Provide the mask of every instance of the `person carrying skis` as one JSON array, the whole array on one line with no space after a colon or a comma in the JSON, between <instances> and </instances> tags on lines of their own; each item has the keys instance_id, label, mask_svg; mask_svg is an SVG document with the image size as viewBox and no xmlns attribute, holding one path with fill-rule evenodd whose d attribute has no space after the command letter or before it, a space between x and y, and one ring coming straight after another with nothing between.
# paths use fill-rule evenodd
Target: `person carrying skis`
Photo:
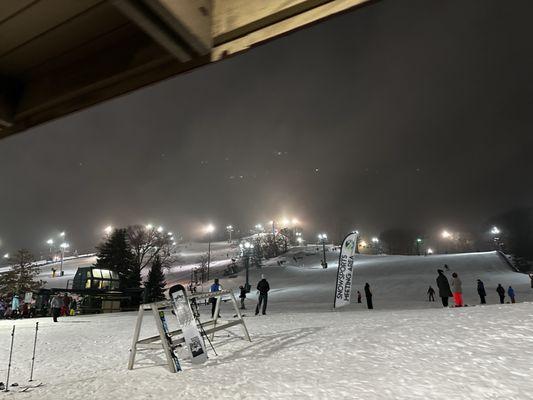
<instances>
[{"instance_id":1,"label":"person carrying skis","mask_svg":"<svg viewBox=\"0 0 533 400\"><path fill-rule=\"evenodd\" d=\"M514 290L510 285L507 292L511 300L511 303L515 303L515 294Z\"/></svg>"},{"instance_id":2,"label":"person carrying skis","mask_svg":"<svg viewBox=\"0 0 533 400\"><path fill-rule=\"evenodd\" d=\"M434 298L435 291L430 285L429 288L427 292L428 296L428 301L433 302L435 301L435 296Z\"/></svg>"},{"instance_id":3,"label":"person carrying skis","mask_svg":"<svg viewBox=\"0 0 533 400\"><path fill-rule=\"evenodd\" d=\"M369 309L373 309L372 296L372 292L370 291L370 287L369 283L365 283L365 287L364 288L367 305L368 310Z\"/></svg>"},{"instance_id":4,"label":"person carrying skis","mask_svg":"<svg viewBox=\"0 0 533 400\"><path fill-rule=\"evenodd\" d=\"M51 308L52 317L54 322L58 322L57 319L60 315L61 311L61 309L63 306L63 301L62 297L58 294L57 294L53 296L53 297L50 304Z\"/></svg>"},{"instance_id":5,"label":"person carrying skis","mask_svg":"<svg viewBox=\"0 0 533 400\"><path fill-rule=\"evenodd\" d=\"M457 273L455 272L453 273L452 274L452 280L451 285L454 299L455 307L462 307L463 305L462 292L462 282L459 278Z\"/></svg>"},{"instance_id":6,"label":"person carrying skis","mask_svg":"<svg viewBox=\"0 0 533 400\"><path fill-rule=\"evenodd\" d=\"M210 288L210 292L217 292L221 290L222 288L220 284L219 283L219 279L217 278L215 278L213 283ZM217 301L215 297L211 297L209 300L212 306L212 319L214 316L215 310Z\"/></svg>"},{"instance_id":7,"label":"person carrying skis","mask_svg":"<svg viewBox=\"0 0 533 400\"><path fill-rule=\"evenodd\" d=\"M485 301L486 293L483 282L479 279L477 279L477 291L480 298L480 304L486 304L486 299Z\"/></svg>"},{"instance_id":8,"label":"person carrying skis","mask_svg":"<svg viewBox=\"0 0 533 400\"><path fill-rule=\"evenodd\" d=\"M241 285L239 288L240 290L240 294L239 296L241 305L240 309L244 310L245 309L245 305L246 293L246 289L245 287Z\"/></svg>"},{"instance_id":9,"label":"person carrying skis","mask_svg":"<svg viewBox=\"0 0 533 400\"><path fill-rule=\"evenodd\" d=\"M505 294L505 289L500 285L502 284L498 284L498 286L496 290L499 296L500 300L500 304L504 304Z\"/></svg>"},{"instance_id":10,"label":"person carrying skis","mask_svg":"<svg viewBox=\"0 0 533 400\"><path fill-rule=\"evenodd\" d=\"M265 279L264 275L260 275L262 279L258 282L257 287L257 289L259 292L258 302L256 307L255 314L256 315L258 315L260 309L262 304L262 314L265 315L266 313L267 304L268 298L268 293L270 289L269 282Z\"/></svg>"},{"instance_id":11,"label":"person carrying skis","mask_svg":"<svg viewBox=\"0 0 533 400\"><path fill-rule=\"evenodd\" d=\"M438 270L438 276L436 280L437 286L439 290L439 297L441 297L441 302L442 300L443 307L448 307L448 303L449 297L452 297L452 294L448 280L444 274L443 270L439 269Z\"/></svg>"}]
</instances>

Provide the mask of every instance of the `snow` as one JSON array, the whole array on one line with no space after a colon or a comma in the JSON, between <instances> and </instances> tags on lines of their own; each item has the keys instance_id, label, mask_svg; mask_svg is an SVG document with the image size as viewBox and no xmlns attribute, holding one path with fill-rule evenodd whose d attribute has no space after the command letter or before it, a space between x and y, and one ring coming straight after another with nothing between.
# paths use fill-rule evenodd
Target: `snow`
<instances>
[{"instance_id":1,"label":"snow","mask_svg":"<svg viewBox=\"0 0 533 400\"><path fill-rule=\"evenodd\" d=\"M44 381L45 386L26 393L5 394L22 398L131 399L204 398L214 395L218 398L319 399L339 398L344 399L520 399L531 398L533 387L530 377L533 367L533 301L528 276L512 271L496 253L483 253L421 257L385 256L359 256L355 265L357 289L368 281L373 288L375 309L370 311L358 303L336 311L331 310L338 252L328 252L329 269L320 269L320 253L309 248L292 250L309 254L296 262L287 254L287 266L279 267L274 259L261 269L250 270L253 285L264 272L272 287L266 316L253 317L254 293L247 299L246 322L252 338L251 343L241 339L239 327L232 328L233 334L218 332L213 342L220 356L211 355L206 365L193 366L180 351L184 371L176 374L167 372L162 351L139 351L135 370L126 369L136 313L94 315L63 318L55 325L50 318L40 319L35 378ZM480 278L485 282L489 305L460 308L444 308L426 301L426 288L435 282L436 272L445 262L462 277L466 304L479 304L475 290L475 279ZM24 382L29 375L35 320L0 321L0 380L5 380L11 325L16 324L15 348L11 381ZM517 292L518 304L496 304L495 286L512 284ZM142 337L156 333L150 316L146 313ZM234 288L243 283L243 273L238 278L221 280L225 288ZM232 313L227 302L222 309L222 316L231 319ZM170 313L167 318L172 328L177 324ZM201 307L202 314L207 316L209 307Z\"/></svg>"}]
</instances>

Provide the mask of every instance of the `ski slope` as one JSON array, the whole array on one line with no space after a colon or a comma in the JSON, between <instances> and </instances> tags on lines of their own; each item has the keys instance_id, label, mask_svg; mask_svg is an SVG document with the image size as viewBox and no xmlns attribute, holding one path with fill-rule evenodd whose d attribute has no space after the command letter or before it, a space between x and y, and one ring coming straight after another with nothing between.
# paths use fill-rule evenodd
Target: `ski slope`
<instances>
[{"instance_id":1,"label":"ski slope","mask_svg":"<svg viewBox=\"0 0 533 400\"><path fill-rule=\"evenodd\" d=\"M514 285L519 302L531 299L528 277L511 270L496 253L483 253L421 257L387 256L358 256L355 266L357 290L368 280L374 291L375 309L370 311L362 304L354 304L337 311L331 311L338 253L328 250L329 269L320 268L320 253L313 247L292 249L286 256L265 263L263 268L250 270L253 284L264 273L272 286L267 316L253 316L254 291L247 300L246 321L253 342L242 341L238 327L229 335L225 330L216 334L214 342L218 356L209 351L210 358L205 365L193 366L182 349L178 353L185 371L175 374L166 372L163 351L139 351L136 368L130 372L126 369L136 313L124 313L67 317L54 324L50 318L40 319L35 376L44 386L23 394L6 394L28 399L74 398L79 399L163 399L216 397L222 399L426 399L530 399L533 387L530 377L533 369L533 304L529 302L498 305L493 290L498 283ZM23 383L29 376L35 320L0 321L0 380L5 380L11 328L15 323L16 329L11 382ZM462 277L466 303L476 304L475 279L482 278L486 285L489 305L459 308L444 308L426 301L427 286L434 283L436 272L445 262ZM155 334L156 330L150 315L146 314L142 337ZM244 282L244 270L237 278L221 280L226 288L235 288ZM225 303L221 309L222 318L231 319L233 313ZM209 317L209 306L201 306L202 317ZM177 325L171 314L166 314L171 328ZM281 268L276 262L286 260Z\"/></svg>"}]
</instances>

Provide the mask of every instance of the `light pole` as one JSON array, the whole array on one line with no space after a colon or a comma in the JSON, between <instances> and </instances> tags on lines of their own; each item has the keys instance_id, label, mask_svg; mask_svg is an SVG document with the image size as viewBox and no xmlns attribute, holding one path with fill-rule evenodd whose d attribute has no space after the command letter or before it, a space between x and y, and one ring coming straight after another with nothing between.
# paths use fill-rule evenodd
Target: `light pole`
<instances>
[{"instance_id":1,"label":"light pole","mask_svg":"<svg viewBox=\"0 0 533 400\"><path fill-rule=\"evenodd\" d=\"M65 242L62 242L60 246L61 250L61 254L60 271L60 276L62 276L64 275L63 266L64 260L64 256L65 250L69 248L69 244Z\"/></svg>"},{"instance_id":2,"label":"light pole","mask_svg":"<svg viewBox=\"0 0 533 400\"><path fill-rule=\"evenodd\" d=\"M324 269L327 268L326 255L325 245L325 241L327 238L327 234L323 233L318 235L319 241L320 239L322 244L323 250L323 255L322 266Z\"/></svg>"},{"instance_id":3,"label":"light pole","mask_svg":"<svg viewBox=\"0 0 533 400\"><path fill-rule=\"evenodd\" d=\"M234 230L233 226L232 225L228 225L226 228L227 231L229 235L229 243L233 242L232 241L232 233Z\"/></svg>"},{"instance_id":4,"label":"light pole","mask_svg":"<svg viewBox=\"0 0 533 400\"><path fill-rule=\"evenodd\" d=\"M420 256L420 244L422 243L422 239L421 238L417 238L416 241L416 243L417 255Z\"/></svg>"},{"instance_id":5,"label":"light pole","mask_svg":"<svg viewBox=\"0 0 533 400\"><path fill-rule=\"evenodd\" d=\"M54 242L54 240L50 238L45 242L47 243L49 247L50 259L53 260L52 253L52 249Z\"/></svg>"},{"instance_id":6,"label":"light pole","mask_svg":"<svg viewBox=\"0 0 533 400\"><path fill-rule=\"evenodd\" d=\"M241 248L242 254L244 258L245 267L246 275L245 289L248 294L250 291L251 286L249 283L249 271L250 255L253 250L253 244L247 241L245 241L243 245L242 243L238 246Z\"/></svg>"},{"instance_id":7,"label":"light pole","mask_svg":"<svg viewBox=\"0 0 533 400\"><path fill-rule=\"evenodd\" d=\"M275 236L275 221L273 220L269 222L271 224L272 228L272 235Z\"/></svg>"},{"instance_id":8,"label":"light pole","mask_svg":"<svg viewBox=\"0 0 533 400\"><path fill-rule=\"evenodd\" d=\"M501 244L499 234L500 236L501 231L498 227L494 226L493 226L490 231L493 237L493 242L496 249L497 250L501 250Z\"/></svg>"},{"instance_id":9,"label":"light pole","mask_svg":"<svg viewBox=\"0 0 533 400\"><path fill-rule=\"evenodd\" d=\"M448 230L443 230L443 233L442 231L441 235L444 240L446 240L445 249L446 254L450 253L449 252L449 241L453 238L452 234L447 231Z\"/></svg>"},{"instance_id":10,"label":"light pole","mask_svg":"<svg viewBox=\"0 0 533 400\"><path fill-rule=\"evenodd\" d=\"M210 277L210 271L211 251L211 247L212 233L214 232L215 228L212 224L208 224L210 225L206 226L205 231L208 235L208 252L207 271L207 281L209 281Z\"/></svg>"}]
</instances>

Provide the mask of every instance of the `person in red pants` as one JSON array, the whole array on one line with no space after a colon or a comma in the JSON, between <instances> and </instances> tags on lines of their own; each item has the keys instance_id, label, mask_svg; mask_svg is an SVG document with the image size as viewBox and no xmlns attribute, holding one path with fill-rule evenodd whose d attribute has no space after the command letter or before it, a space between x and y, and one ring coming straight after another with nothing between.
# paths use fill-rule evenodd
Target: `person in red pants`
<instances>
[{"instance_id":1,"label":"person in red pants","mask_svg":"<svg viewBox=\"0 0 533 400\"><path fill-rule=\"evenodd\" d=\"M462 283L458 276L458 274L454 272L452 275L451 287L452 289L455 305L457 307L462 307L463 305L462 292Z\"/></svg>"}]
</instances>

